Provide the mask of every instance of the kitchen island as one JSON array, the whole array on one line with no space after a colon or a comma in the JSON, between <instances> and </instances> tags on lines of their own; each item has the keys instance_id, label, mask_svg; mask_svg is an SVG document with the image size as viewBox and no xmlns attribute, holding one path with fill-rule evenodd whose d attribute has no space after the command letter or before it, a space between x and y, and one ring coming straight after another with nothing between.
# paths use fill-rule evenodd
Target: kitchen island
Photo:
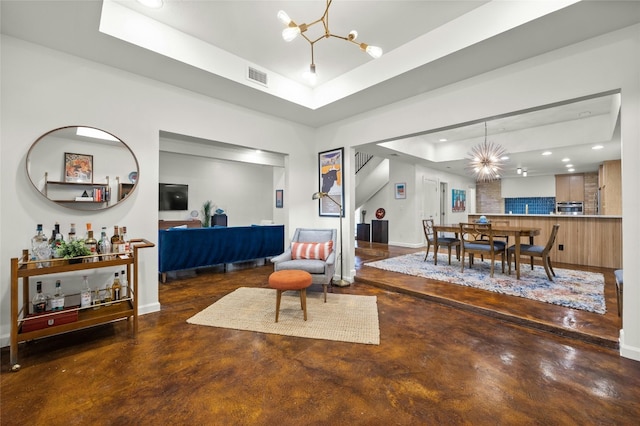
<instances>
[{"instance_id":1,"label":"kitchen island","mask_svg":"<svg viewBox=\"0 0 640 426\"><path fill-rule=\"evenodd\" d=\"M555 243L551 253L552 262L588 266L593 266L617 269L622 269L622 216L586 215L537 215L499 214L483 214L489 221L493 219L510 221L508 225L541 228L540 235L535 237L534 245L545 245L548 240L553 225L557 223L560 225ZM469 214L469 221L476 221L482 214Z\"/></svg>"}]
</instances>

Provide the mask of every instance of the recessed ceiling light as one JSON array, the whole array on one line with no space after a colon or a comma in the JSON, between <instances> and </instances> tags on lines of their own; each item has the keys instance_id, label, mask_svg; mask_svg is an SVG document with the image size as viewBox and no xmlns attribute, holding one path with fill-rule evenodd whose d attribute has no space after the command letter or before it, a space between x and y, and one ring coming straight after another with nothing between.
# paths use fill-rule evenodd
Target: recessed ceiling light
<instances>
[{"instance_id":1,"label":"recessed ceiling light","mask_svg":"<svg viewBox=\"0 0 640 426\"><path fill-rule=\"evenodd\" d=\"M261 154L262 152L262 151L258 149L254 152L257 154Z\"/></svg>"},{"instance_id":2,"label":"recessed ceiling light","mask_svg":"<svg viewBox=\"0 0 640 426\"><path fill-rule=\"evenodd\" d=\"M439 138L439 142L445 142L449 140L445 138L441 138L440 140Z\"/></svg>"},{"instance_id":3,"label":"recessed ceiling light","mask_svg":"<svg viewBox=\"0 0 640 426\"><path fill-rule=\"evenodd\" d=\"M568 158L564 158L560 161L564 162L568 162L571 160Z\"/></svg>"},{"instance_id":4,"label":"recessed ceiling light","mask_svg":"<svg viewBox=\"0 0 640 426\"><path fill-rule=\"evenodd\" d=\"M572 168L571 168L567 170L570 172L574 172L576 170Z\"/></svg>"},{"instance_id":5,"label":"recessed ceiling light","mask_svg":"<svg viewBox=\"0 0 640 426\"><path fill-rule=\"evenodd\" d=\"M542 153L543 156L547 156L552 154L552 152L550 151L546 151Z\"/></svg>"},{"instance_id":6,"label":"recessed ceiling light","mask_svg":"<svg viewBox=\"0 0 640 426\"><path fill-rule=\"evenodd\" d=\"M571 164L566 164L565 167L570 168L574 166Z\"/></svg>"},{"instance_id":7,"label":"recessed ceiling light","mask_svg":"<svg viewBox=\"0 0 640 426\"><path fill-rule=\"evenodd\" d=\"M505 156L501 157L501 160L505 161L509 159L509 156Z\"/></svg>"},{"instance_id":8,"label":"recessed ceiling light","mask_svg":"<svg viewBox=\"0 0 640 426\"><path fill-rule=\"evenodd\" d=\"M163 5L163 0L137 0L139 3L147 7L157 9L162 7Z\"/></svg>"},{"instance_id":9,"label":"recessed ceiling light","mask_svg":"<svg viewBox=\"0 0 640 426\"><path fill-rule=\"evenodd\" d=\"M605 148L601 145L596 145L592 147L593 150L597 150Z\"/></svg>"}]
</instances>

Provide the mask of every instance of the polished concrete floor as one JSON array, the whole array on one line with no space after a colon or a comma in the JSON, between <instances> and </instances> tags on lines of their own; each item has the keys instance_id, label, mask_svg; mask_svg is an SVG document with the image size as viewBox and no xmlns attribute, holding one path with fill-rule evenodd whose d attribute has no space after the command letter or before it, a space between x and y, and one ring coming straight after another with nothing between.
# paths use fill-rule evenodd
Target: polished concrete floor
<instances>
[{"instance_id":1,"label":"polished concrete floor","mask_svg":"<svg viewBox=\"0 0 640 426\"><path fill-rule=\"evenodd\" d=\"M18 358L22 368L18 373L10 373L7 348L2 349L0 418L2 425L45 424L184 425L298 425L305 424L422 425L448 424L489 425L572 425L579 424L636 425L640 416L640 363L619 357L618 351L596 341L545 330L423 295L416 295L401 287L408 277L391 275L376 285L360 282L333 292L377 295L382 344L375 346L281 336L186 324L188 318L240 286L265 287L271 266L227 272L216 270L200 271L196 276L171 280L159 286L162 311L142 316L137 337L131 338L125 321L22 344ZM466 296L484 305L507 304L510 311L523 311L530 307L521 298L495 299L493 294L476 295ZM394 254L394 249L371 246L359 249L358 276L366 274L362 261ZM398 289L386 288L394 280Z\"/></svg>"}]
</instances>

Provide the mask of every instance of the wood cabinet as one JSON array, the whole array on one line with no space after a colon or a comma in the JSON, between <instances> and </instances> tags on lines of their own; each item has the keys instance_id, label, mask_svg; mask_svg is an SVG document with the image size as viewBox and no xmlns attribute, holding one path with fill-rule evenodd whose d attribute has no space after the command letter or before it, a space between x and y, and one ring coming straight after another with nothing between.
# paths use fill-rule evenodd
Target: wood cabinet
<instances>
[{"instance_id":1,"label":"wood cabinet","mask_svg":"<svg viewBox=\"0 0 640 426\"><path fill-rule=\"evenodd\" d=\"M372 242L384 243L387 244L388 242L388 220L371 220L372 231L371 229L372 235Z\"/></svg>"},{"instance_id":2,"label":"wood cabinet","mask_svg":"<svg viewBox=\"0 0 640 426\"><path fill-rule=\"evenodd\" d=\"M622 215L622 199L621 176L621 160L604 161L599 167L598 182L600 195L599 214L606 215Z\"/></svg>"},{"instance_id":3,"label":"wood cabinet","mask_svg":"<svg viewBox=\"0 0 640 426\"><path fill-rule=\"evenodd\" d=\"M66 263L62 260L53 260L45 267L37 267L38 262L29 260L28 251L24 250L22 258L11 258L11 314L10 359L11 369L17 372L20 368L18 361L18 344L22 342L124 319L131 320L133 334L137 334L138 304L138 249L155 246L154 244L142 239L132 239L132 251L117 254L115 259L101 261L99 255L85 257L95 261L72 264ZM126 268L128 280L129 280L125 298L116 303L100 304L98 309L94 309L95 305L87 308L81 308L77 305L70 306L67 302L63 311L45 313L34 317L30 313L31 298L30 293L30 278L45 275L67 273L107 267L117 267ZM67 294L64 301L73 300L76 295ZM45 327L33 326L35 321L43 323Z\"/></svg>"},{"instance_id":4,"label":"wood cabinet","mask_svg":"<svg viewBox=\"0 0 640 426\"><path fill-rule=\"evenodd\" d=\"M357 228L356 239L360 241L364 241L369 242L371 241L370 233L371 235L370 229L371 225L366 223L359 223L358 225L357 223Z\"/></svg>"},{"instance_id":5,"label":"wood cabinet","mask_svg":"<svg viewBox=\"0 0 640 426\"><path fill-rule=\"evenodd\" d=\"M564 175L555 175L556 185L556 202L573 202L577 201L584 202L585 195L584 186L584 174L568 174Z\"/></svg>"}]
</instances>

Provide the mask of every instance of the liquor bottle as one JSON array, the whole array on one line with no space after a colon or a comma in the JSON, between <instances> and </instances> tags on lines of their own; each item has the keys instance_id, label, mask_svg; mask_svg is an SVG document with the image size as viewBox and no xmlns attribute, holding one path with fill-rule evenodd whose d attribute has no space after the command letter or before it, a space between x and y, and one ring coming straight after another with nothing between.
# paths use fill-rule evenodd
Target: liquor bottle
<instances>
[{"instance_id":1,"label":"liquor bottle","mask_svg":"<svg viewBox=\"0 0 640 426\"><path fill-rule=\"evenodd\" d=\"M88 239L89 231L93 230L92 229L92 224L90 223L86 223L86 229L85 233L84 240Z\"/></svg>"},{"instance_id":2,"label":"liquor bottle","mask_svg":"<svg viewBox=\"0 0 640 426\"><path fill-rule=\"evenodd\" d=\"M58 232L56 236L55 240L52 246L52 257L57 258L63 257L59 254L58 253L58 249L62 246L63 240L62 235Z\"/></svg>"},{"instance_id":3,"label":"liquor bottle","mask_svg":"<svg viewBox=\"0 0 640 426\"><path fill-rule=\"evenodd\" d=\"M51 311L60 311L64 309L64 300L65 296L61 288L61 280L56 280L55 288L55 292L51 301Z\"/></svg>"},{"instance_id":4,"label":"liquor bottle","mask_svg":"<svg viewBox=\"0 0 640 426\"><path fill-rule=\"evenodd\" d=\"M112 252L112 247L109 239L107 235L106 227L102 227L100 240L99 243L99 251L102 255L102 260L111 260L111 256L107 255Z\"/></svg>"},{"instance_id":5,"label":"liquor bottle","mask_svg":"<svg viewBox=\"0 0 640 426\"><path fill-rule=\"evenodd\" d=\"M115 303L115 301L119 301L122 297L121 292L122 287L119 279L119 275L118 272L115 272L113 283L111 288L112 294L112 299Z\"/></svg>"},{"instance_id":6,"label":"liquor bottle","mask_svg":"<svg viewBox=\"0 0 640 426\"><path fill-rule=\"evenodd\" d=\"M91 306L92 304L92 294L88 281L88 276L84 275L83 278L83 286L80 294L81 296L81 302L80 307L82 308L86 308Z\"/></svg>"},{"instance_id":7,"label":"liquor bottle","mask_svg":"<svg viewBox=\"0 0 640 426\"><path fill-rule=\"evenodd\" d=\"M107 285L105 288L103 295L103 303L107 306L111 305L112 297L112 290L110 285Z\"/></svg>"},{"instance_id":8,"label":"liquor bottle","mask_svg":"<svg viewBox=\"0 0 640 426\"><path fill-rule=\"evenodd\" d=\"M43 233L42 228L42 224L37 224L37 234L33 237L31 241L32 247L32 255L39 261L43 260L47 260L51 258L51 248L46 237ZM48 267L50 262L37 262L37 268Z\"/></svg>"},{"instance_id":9,"label":"liquor bottle","mask_svg":"<svg viewBox=\"0 0 640 426\"><path fill-rule=\"evenodd\" d=\"M60 223L56 222L52 231L52 234L48 242L52 249L53 250L55 249L54 245L56 238L57 234L60 232L59 229L59 224Z\"/></svg>"},{"instance_id":10,"label":"liquor bottle","mask_svg":"<svg viewBox=\"0 0 640 426\"><path fill-rule=\"evenodd\" d=\"M44 313L46 309L47 300L46 296L42 292L42 281L37 281L37 292L34 296L32 300L33 310L34 313Z\"/></svg>"},{"instance_id":11,"label":"liquor bottle","mask_svg":"<svg viewBox=\"0 0 640 426\"><path fill-rule=\"evenodd\" d=\"M100 309L101 305L100 307L101 302L100 291L97 287L93 296L92 302L94 311L95 310Z\"/></svg>"},{"instance_id":12,"label":"liquor bottle","mask_svg":"<svg viewBox=\"0 0 640 426\"><path fill-rule=\"evenodd\" d=\"M75 223L71 223L70 225L70 229L68 235L68 241L70 242L76 240L76 234Z\"/></svg>"},{"instance_id":13,"label":"liquor bottle","mask_svg":"<svg viewBox=\"0 0 640 426\"><path fill-rule=\"evenodd\" d=\"M121 252L119 228L118 226L114 226L114 233L111 238L111 242L112 250L113 253L117 253Z\"/></svg>"},{"instance_id":14,"label":"liquor bottle","mask_svg":"<svg viewBox=\"0 0 640 426\"><path fill-rule=\"evenodd\" d=\"M99 260L97 256L94 256L98 254L98 243L97 241L94 237L93 232L92 230L88 230L88 236L86 240L85 241L85 245L89 250L94 257L90 259L91 262L95 262ZM89 226L90 228L90 224L86 224Z\"/></svg>"},{"instance_id":15,"label":"liquor bottle","mask_svg":"<svg viewBox=\"0 0 640 426\"><path fill-rule=\"evenodd\" d=\"M126 277L125 270L123 269L120 274L121 294L121 299L123 299L127 298L128 290L128 282Z\"/></svg>"},{"instance_id":16,"label":"liquor bottle","mask_svg":"<svg viewBox=\"0 0 640 426\"><path fill-rule=\"evenodd\" d=\"M123 245L124 251L127 252L130 250L130 242L127 233L127 228L124 226L120 228L121 230L121 241Z\"/></svg>"}]
</instances>

